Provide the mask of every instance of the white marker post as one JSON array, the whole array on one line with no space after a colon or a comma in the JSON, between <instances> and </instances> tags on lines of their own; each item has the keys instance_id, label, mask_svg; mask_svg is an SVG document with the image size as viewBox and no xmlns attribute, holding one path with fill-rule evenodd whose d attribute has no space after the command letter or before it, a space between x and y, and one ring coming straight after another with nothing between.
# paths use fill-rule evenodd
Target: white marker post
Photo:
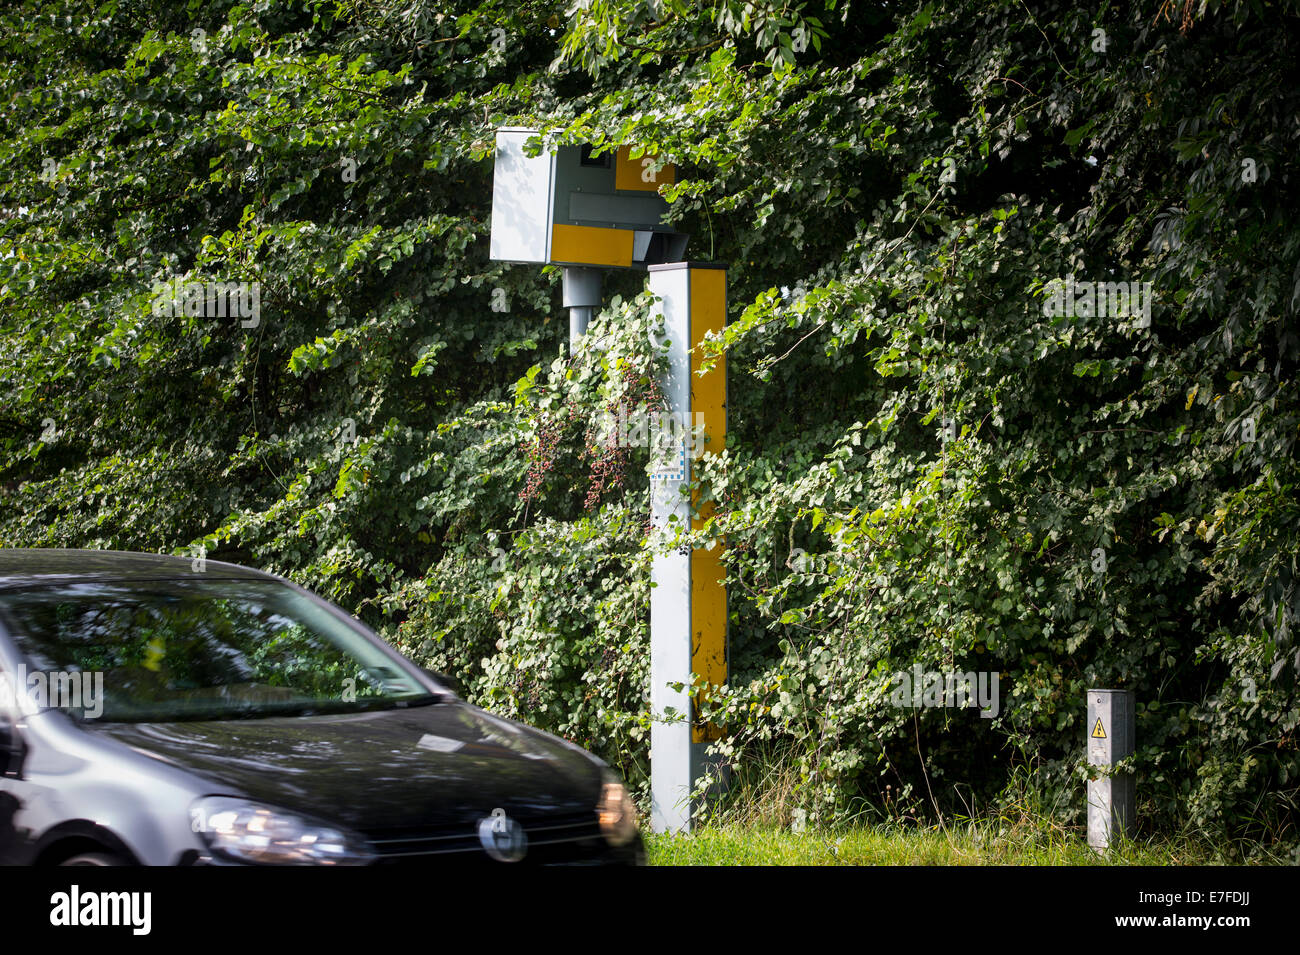
<instances>
[{"instance_id":1,"label":"white marker post","mask_svg":"<svg viewBox=\"0 0 1300 955\"><path fill-rule=\"evenodd\" d=\"M705 774L707 741L720 735L718 729L695 719L691 673L701 676L705 684L718 685L726 681L727 608L721 545L688 553L673 552L654 557L651 574L651 702L654 719L651 732L651 826L654 832L690 832L693 807L691 797L696 782ZM662 300L655 309L663 318L670 370L662 389L670 411L681 424L674 447L654 450L651 460L651 518L655 529L700 528L712 511L709 503L693 514L687 495L691 477L693 449L712 454L724 448L726 427L726 383L725 356L708 372L700 376L700 344L709 331L721 332L726 323L726 270L718 264L684 262L649 266L649 290ZM697 418L703 422L704 442L691 433ZM668 684L682 684L678 691Z\"/></svg>"},{"instance_id":2,"label":"white marker post","mask_svg":"<svg viewBox=\"0 0 1300 955\"><path fill-rule=\"evenodd\" d=\"M1135 752L1135 704L1133 691L1099 689L1088 689L1087 694L1087 757L1089 765L1102 768L1103 776L1087 781L1087 822L1088 844L1100 853L1109 847L1112 839L1129 831L1135 821L1135 780L1131 774L1113 774L1113 768L1119 761Z\"/></svg>"}]
</instances>

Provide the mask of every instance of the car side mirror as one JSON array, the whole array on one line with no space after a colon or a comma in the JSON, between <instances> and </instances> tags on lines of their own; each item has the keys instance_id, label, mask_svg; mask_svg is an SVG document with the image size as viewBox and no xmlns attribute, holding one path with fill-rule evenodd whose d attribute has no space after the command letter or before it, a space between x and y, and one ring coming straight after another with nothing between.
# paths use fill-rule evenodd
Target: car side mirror
<instances>
[{"instance_id":1,"label":"car side mirror","mask_svg":"<svg viewBox=\"0 0 1300 955\"><path fill-rule=\"evenodd\" d=\"M426 674L458 696L462 696L463 692L459 681L455 678L447 674L431 670L427 668L422 668Z\"/></svg>"}]
</instances>

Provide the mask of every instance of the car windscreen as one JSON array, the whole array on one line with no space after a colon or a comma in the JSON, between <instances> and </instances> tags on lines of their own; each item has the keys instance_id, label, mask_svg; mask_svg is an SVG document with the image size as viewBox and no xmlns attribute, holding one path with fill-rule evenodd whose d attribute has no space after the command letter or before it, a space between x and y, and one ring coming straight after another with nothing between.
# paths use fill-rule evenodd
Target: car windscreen
<instances>
[{"instance_id":1,"label":"car windscreen","mask_svg":"<svg viewBox=\"0 0 1300 955\"><path fill-rule=\"evenodd\" d=\"M236 579L165 581L85 582L0 593L0 620L26 659L16 672L0 674L0 692L22 694L33 706L61 708L79 719L114 722L137 721L214 720L348 712L429 703L437 699L357 629L305 595L279 582Z\"/></svg>"}]
</instances>

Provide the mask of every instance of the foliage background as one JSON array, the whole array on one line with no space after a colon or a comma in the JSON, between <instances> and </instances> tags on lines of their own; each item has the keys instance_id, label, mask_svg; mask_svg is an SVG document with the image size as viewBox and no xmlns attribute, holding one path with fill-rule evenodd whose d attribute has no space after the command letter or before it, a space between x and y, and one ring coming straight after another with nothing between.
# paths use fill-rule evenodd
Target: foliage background
<instances>
[{"instance_id":1,"label":"foliage background","mask_svg":"<svg viewBox=\"0 0 1300 955\"><path fill-rule=\"evenodd\" d=\"M283 573L349 608L423 663L458 675L471 699L594 748L643 788L647 768L648 562L645 450L610 455L589 441L600 413L652 401L655 364L640 276L611 277L591 347L569 359L556 272L488 261L492 132L500 124L537 125L560 142L633 143L679 163L679 184L665 189L694 257L729 262L730 441L701 479L719 509L701 536L728 542L732 682L716 699L734 761L792 780L785 810L819 821L865 812L915 820L1028 806L1069 826L1082 820L1083 691L1091 685L1133 688L1139 701L1136 766L1144 825L1245 841L1297 842L1297 393L1300 220L1296 215L1298 13L1294 2L1030 3L1019 0L547 2L331 0L20 0L0 16L0 544L205 553ZM890 675L918 663L928 670L998 670L1001 715L889 706ZM1152 320L1043 317L1044 284L1066 277L1153 282ZM152 314L153 285L174 279L261 282L261 322Z\"/></svg>"}]
</instances>

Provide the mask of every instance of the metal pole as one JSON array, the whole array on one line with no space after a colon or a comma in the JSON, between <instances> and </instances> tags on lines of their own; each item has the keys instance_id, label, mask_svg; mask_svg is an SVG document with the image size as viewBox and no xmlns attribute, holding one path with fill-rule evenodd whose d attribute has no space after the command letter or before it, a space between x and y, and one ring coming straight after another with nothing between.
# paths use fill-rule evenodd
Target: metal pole
<instances>
[{"instance_id":1,"label":"metal pole","mask_svg":"<svg viewBox=\"0 0 1300 955\"><path fill-rule=\"evenodd\" d=\"M595 310L590 307L570 307L569 331L571 344L586 334L587 329Z\"/></svg>"},{"instance_id":2,"label":"metal pole","mask_svg":"<svg viewBox=\"0 0 1300 955\"><path fill-rule=\"evenodd\" d=\"M1135 780L1130 773L1115 774L1112 769L1119 761L1135 752L1135 702L1133 691L1102 689L1089 689L1087 693L1086 740L1088 765L1102 767L1103 776L1087 781L1087 828L1089 845L1100 853L1108 848L1113 838L1120 837L1130 830L1135 820Z\"/></svg>"},{"instance_id":3,"label":"metal pole","mask_svg":"<svg viewBox=\"0 0 1300 955\"><path fill-rule=\"evenodd\" d=\"M570 351L572 352L578 339L585 335L590 321L601 302L603 273L600 269L567 266L563 268L562 287L562 305L570 310Z\"/></svg>"}]
</instances>

